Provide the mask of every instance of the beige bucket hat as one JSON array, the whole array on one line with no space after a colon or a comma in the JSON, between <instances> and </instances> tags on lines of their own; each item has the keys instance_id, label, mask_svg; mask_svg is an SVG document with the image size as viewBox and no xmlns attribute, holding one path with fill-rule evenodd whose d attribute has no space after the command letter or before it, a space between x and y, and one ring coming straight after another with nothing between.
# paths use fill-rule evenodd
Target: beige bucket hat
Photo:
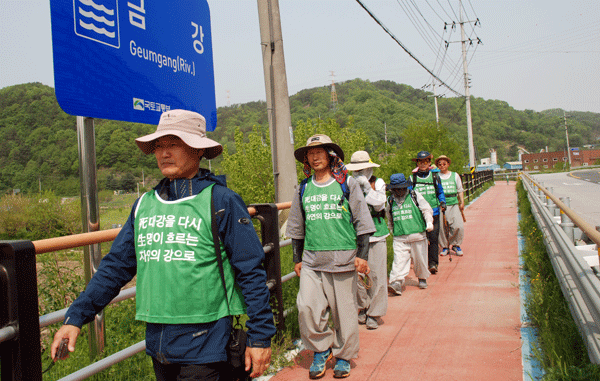
<instances>
[{"instance_id":1,"label":"beige bucket hat","mask_svg":"<svg viewBox=\"0 0 600 381\"><path fill-rule=\"evenodd\" d=\"M206 123L205 119L201 114L191 111L176 109L162 112L156 132L139 138L135 139L136 143L141 150L146 154L154 153L154 141L159 138L168 135L173 135L178 137L187 145L193 148L200 149L204 149L204 156L208 159L212 159L218 156L222 153L223 149L222 145L215 141L206 137Z\"/></svg>"},{"instance_id":2,"label":"beige bucket hat","mask_svg":"<svg viewBox=\"0 0 600 381\"><path fill-rule=\"evenodd\" d=\"M435 165L438 166L439 166L438 163L439 160L446 160L450 166L451 162L450 158L444 155L441 155L435 159Z\"/></svg>"},{"instance_id":3,"label":"beige bucket hat","mask_svg":"<svg viewBox=\"0 0 600 381\"><path fill-rule=\"evenodd\" d=\"M312 148L318 147L320 146L325 149L330 148L335 152L342 161L344 160L344 155L343 151L337 144L333 143L331 139L327 135L321 134L317 134L308 138L306 145L295 150L294 155L299 162L304 163L304 159L307 151Z\"/></svg>"},{"instance_id":4,"label":"beige bucket hat","mask_svg":"<svg viewBox=\"0 0 600 381\"><path fill-rule=\"evenodd\" d=\"M380 165L372 162L368 152L364 151L357 151L352 154L350 163L346 164L346 168L351 171L357 171L368 168L373 168L380 167Z\"/></svg>"}]
</instances>

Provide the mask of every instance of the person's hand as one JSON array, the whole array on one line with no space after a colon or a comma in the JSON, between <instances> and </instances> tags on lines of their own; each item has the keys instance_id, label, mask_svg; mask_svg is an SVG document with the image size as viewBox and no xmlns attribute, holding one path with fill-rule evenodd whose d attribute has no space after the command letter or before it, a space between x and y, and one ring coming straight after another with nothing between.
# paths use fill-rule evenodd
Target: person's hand
<instances>
[{"instance_id":1,"label":"person's hand","mask_svg":"<svg viewBox=\"0 0 600 381\"><path fill-rule=\"evenodd\" d=\"M249 376L253 378L261 376L267 369L270 363L271 355L271 348L247 347L245 353L245 370L249 372L252 368L252 372Z\"/></svg>"},{"instance_id":2,"label":"person's hand","mask_svg":"<svg viewBox=\"0 0 600 381\"><path fill-rule=\"evenodd\" d=\"M432 222L427 222L426 225L426 231L429 232L433 231L434 227Z\"/></svg>"},{"instance_id":3,"label":"person's hand","mask_svg":"<svg viewBox=\"0 0 600 381\"><path fill-rule=\"evenodd\" d=\"M460 211L464 211L464 202L459 202L459 209Z\"/></svg>"},{"instance_id":4,"label":"person's hand","mask_svg":"<svg viewBox=\"0 0 600 381\"><path fill-rule=\"evenodd\" d=\"M299 262L294 265L294 271L299 278L300 276L302 264L302 262Z\"/></svg>"},{"instance_id":5,"label":"person's hand","mask_svg":"<svg viewBox=\"0 0 600 381\"><path fill-rule=\"evenodd\" d=\"M371 186L366 176L362 176L358 176L355 178L359 184L363 192L368 192L369 189L371 189Z\"/></svg>"},{"instance_id":6,"label":"person's hand","mask_svg":"<svg viewBox=\"0 0 600 381\"><path fill-rule=\"evenodd\" d=\"M446 210L446 204L445 202L441 202L440 204L440 208L442 212L445 212Z\"/></svg>"},{"instance_id":7,"label":"person's hand","mask_svg":"<svg viewBox=\"0 0 600 381\"><path fill-rule=\"evenodd\" d=\"M58 348L62 339L66 338L69 340L67 348L69 352L74 352L77 338L81 330L80 328L72 325L65 324L58 330L51 345L51 356L54 361L56 360L55 356ZM61 359L68 358L68 353L67 356Z\"/></svg>"},{"instance_id":8,"label":"person's hand","mask_svg":"<svg viewBox=\"0 0 600 381\"><path fill-rule=\"evenodd\" d=\"M366 260L356 257L355 259L355 263L356 271L360 273L367 274L371 273L370 272L370 269Z\"/></svg>"}]
</instances>

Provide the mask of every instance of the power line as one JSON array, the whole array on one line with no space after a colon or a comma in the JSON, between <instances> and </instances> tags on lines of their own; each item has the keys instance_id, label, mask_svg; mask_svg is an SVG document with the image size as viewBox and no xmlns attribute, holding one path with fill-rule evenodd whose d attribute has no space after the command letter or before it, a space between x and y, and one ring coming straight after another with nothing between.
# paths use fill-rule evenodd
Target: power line
<instances>
[{"instance_id":1,"label":"power line","mask_svg":"<svg viewBox=\"0 0 600 381\"><path fill-rule=\"evenodd\" d=\"M384 26L381 22L360 0L356 0L367 13L383 28L386 33L392 37L403 50L431 75L436 79L443 85L454 93L459 96L465 96L452 88L443 81L430 70L403 45L389 30L388 28Z\"/></svg>"}]
</instances>

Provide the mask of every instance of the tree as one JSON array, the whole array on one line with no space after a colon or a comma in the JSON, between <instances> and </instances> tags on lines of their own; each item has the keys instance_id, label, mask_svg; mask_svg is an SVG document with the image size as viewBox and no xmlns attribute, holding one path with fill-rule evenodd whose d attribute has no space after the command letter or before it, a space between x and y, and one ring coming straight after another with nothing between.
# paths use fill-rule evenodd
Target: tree
<instances>
[{"instance_id":1,"label":"tree","mask_svg":"<svg viewBox=\"0 0 600 381\"><path fill-rule=\"evenodd\" d=\"M238 127L235 132L235 153L229 153L229 147L225 146L223 153L223 159L221 163L224 172L228 179L228 186L239 194L246 203L269 203L274 202L275 196L272 168L270 140L265 130L255 125L250 133L247 134L247 140L244 139L244 135Z\"/></svg>"}]
</instances>

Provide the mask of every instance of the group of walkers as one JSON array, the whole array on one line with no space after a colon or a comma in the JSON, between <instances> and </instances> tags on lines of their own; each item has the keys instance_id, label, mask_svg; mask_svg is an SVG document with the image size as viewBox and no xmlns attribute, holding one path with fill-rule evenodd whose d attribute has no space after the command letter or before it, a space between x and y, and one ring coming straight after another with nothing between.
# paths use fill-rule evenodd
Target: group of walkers
<instances>
[{"instance_id":1,"label":"group of walkers","mask_svg":"<svg viewBox=\"0 0 600 381\"><path fill-rule=\"evenodd\" d=\"M226 187L225 178L200 167L200 160L214 158L222 153L223 145L206 137L206 122L201 114L184 110L170 110L163 113L154 133L137 138L135 142L142 152L155 155L158 167L164 177L157 186L134 201L129 217L85 289L67 310L62 327L56 332L50 350L53 361L66 358L73 351L82 326L93 320L136 274L136 319L146 322L146 352L151 358L157 380L235 380L227 360L234 315L247 314L247 335L244 364L248 377L258 377L268 368L271 357L271 340L275 332L264 267L264 251L254 229L246 206L240 196ZM458 256L463 235L461 213L464 207L460 177L447 169L451 162L445 155L436 159L437 169L431 166L432 155L422 150L413 160L417 166L410 180L400 173L392 175L388 184L373 174L377 166L365 151L355 152L346 167L344 151L326 135L318 134L309 138L306 145L294 151L295 158L303 164L306 177L297 188L287 223L286 235L292 239L294 270L301 280L297 300L300 333L304 346L315 353L308 377L314 379L324 376L327 362L335 356L334 377L343 378L350 376L352 359L357 357L359 349L359 323L376 330L387 309L388 294L401 295L412 259L420 288L427 288L427 277L438 272L438 233L445 256L452 247ZM394 259L388 280L386 239L393 234ZM440 211L445 221L440 234Z\"/></svg>"},{"instance_id":2,"label":"group of walkers","mask_svg":"<svg viewBox=\"0 0 600 381\"><path fill-rule=\"evenodd\" d=\"M412 264L420 289L426 289L429 275L438 273L439 255L448 255L453 251L458 257L463 255L460 245L464 236L462 215L464 207L462 183L458 174L448 171L451 160L445 155L439 156L432 167L432 155L426 151L419 151L413 160L416 166L408 180L403 173L391 174L389 184L374 175L374 169L381 166L373 162L366 151L354 151L348 164L344 165L344 151L326 135L318 134L310 137L305 146L295 150L295 158L303 164L306 179L302 180L292 201L286 232L291 239L296 273L300 278L300 287L297 298L298 315L301 338L305 348L315 353L309 371L309 379L318 379L325 375L328 361L334 358L333 378L344 378L350 375L351 368L350 361L359 355L359 324L365 324L367 329L377 329L381 318L387 312L388 294L401 295ZM392 235L394 258L388 278L387 269L387 236Z\"/></svg>"}]
</instances>

